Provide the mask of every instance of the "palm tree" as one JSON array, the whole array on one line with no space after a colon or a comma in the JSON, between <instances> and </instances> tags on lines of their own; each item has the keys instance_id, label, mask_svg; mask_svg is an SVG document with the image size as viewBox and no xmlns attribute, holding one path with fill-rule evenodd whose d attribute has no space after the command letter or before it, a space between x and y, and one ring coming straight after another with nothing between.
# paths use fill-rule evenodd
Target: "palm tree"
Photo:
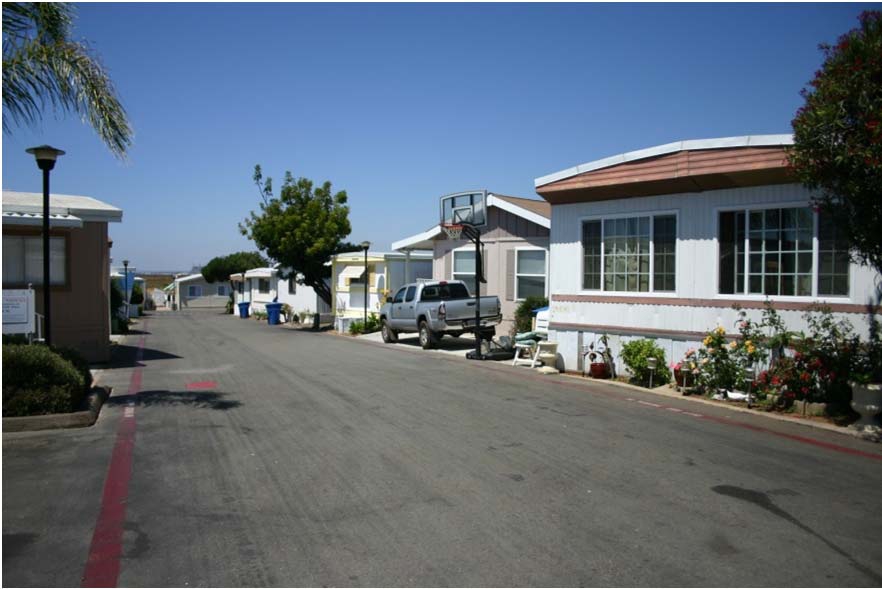
<instances>
[{"instance_id":1,"label":"palm tree","mask_svg":"<svg viewBox=\"0 0 882 589\"><path fill-rule=\"evenodd\" d=\"M36 124L47 106L67 112L75 112L88 122L115 156L124 157L132 142L133 132L109 76L97 59L90 55L88 45L70 40L74 11L70 5L59 3L4 3L2 13L3 53L2 93L3 111L2 123L4 132L9 133L13 124Z\"/></svg>"}]
</instances>

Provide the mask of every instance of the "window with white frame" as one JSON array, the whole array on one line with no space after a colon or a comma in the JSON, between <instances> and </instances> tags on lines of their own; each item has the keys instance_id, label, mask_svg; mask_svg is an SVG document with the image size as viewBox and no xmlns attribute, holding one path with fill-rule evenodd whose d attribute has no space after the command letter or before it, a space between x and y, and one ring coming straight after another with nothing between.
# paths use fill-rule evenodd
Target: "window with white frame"
<instances>
[{"instance_id":1,"label":"window with white frame","mask_svg":"<svg viewBox=\"0 0 882 589\"><path fill-rule=\"evenodd\" d=\"M270 282L268 278L258 278L258 292L262 294L267 294L270 290Z\"/></svg>"},{"instance_id":2,"label":"window with white frame","mask_svg":"<svg viewBox=\"0 0 882 589\"><path fill-rule=\"evenodd\" d=\"M201 285L188 285L188 292L187 297L202 297L202 289Z\"/></svg>"},{"instance_id":3,"label":"window with white frame","mask_svg":"<svg viewBox=\"0 0 882 589\"><path fill-rule=\"evenodd\" d=\"M522 249L516 251L515 285L516 291L515 299L520 300L530 296L545 297L546 275L546 251L539 249Z\"/></svg>"},{"instance_id":4,"label":"window with white frame","mask_svg":"<svg viewBox=\"0 0 882 589\"><path fill-rule=\"evenodd\" d=\"M287 280L288 286L288 294L292 295L296 294L296 281L294 276L293 275Z\"/></svg>"},{"instance_id":5,"label":"window with white frame","mask_svg":"<svg viewBox=\"0 0 882 589\"><path fill-rule=\"evenodd\" d=\"M41 236L27 236L3 235L3 285L25 285L29 283L40 286L43 282L43 248ZM67 256L65 236L50 236L50 285L62 285L66 283Z\"/></svg>"},{"instance_id":6,"label":"window with white frame","mask_svg":"<svg viewBox=\"0 0 882 589\"><path fill-rule=\"evenodd\" d=\"M218 296L226 296L227 292L226 290L226 286L222 285L218 285L217 287L217 291L216 291Z\"/></svg>"},{"instance_id":7,"label":"window with white frame","mask_svg":"<svg viewBox=\"0 0 882 589\"><path fill-rule=\"evenodd\" d=\"M810 207L790 207L723 211L719 213L719 294L750 294L768 296L847 296L849 289L849 259L847 246L828 218L816 214ZM817 268L814 260L817 252Z\"/></svg>"},{"instance_id":8,"label":"window with white frame","mask_svg":"<svg viewBox=\"0 0 882 589\"><path fill-rule=\"evenodd\" d=\"M584 221L582 225L583 271L582 290L601 290L607 292L676 292L676 247L677 221L675 215L664 214L590 220Z\"/></svg>"},{"instance_id":9,"label":"window with white frame","mask_svg":"<svg viewBox=\"0 0 882 589\"><path fill-rule=\"evenodd\" d=\"M469 250L455 250L452 252L453 256L453 263L452 280L460 280L464 282L468 288L470 293L474 293L476 284L475 279L476 266L474 249Z\"/></svg>"}]
</instances>

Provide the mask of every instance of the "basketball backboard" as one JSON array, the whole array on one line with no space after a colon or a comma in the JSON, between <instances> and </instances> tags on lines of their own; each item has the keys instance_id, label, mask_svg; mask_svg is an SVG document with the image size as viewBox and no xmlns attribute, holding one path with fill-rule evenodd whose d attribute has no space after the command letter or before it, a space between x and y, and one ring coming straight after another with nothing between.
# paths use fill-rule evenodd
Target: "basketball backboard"
<instances>
[{"instance_id":1,"label":"basketball backboard","mask_svg":"<svg viewBox=\"0 0 882 589\"><path fill-rule=\"evenodd\" d=\"M442 225L458 224L469 225L473 227L481 227L487 224L486 211L486 200L487 190L475 191L461 192L442 196L440 200L440 208L441 216L440 221Z\"/></svg>"}]
</instances>

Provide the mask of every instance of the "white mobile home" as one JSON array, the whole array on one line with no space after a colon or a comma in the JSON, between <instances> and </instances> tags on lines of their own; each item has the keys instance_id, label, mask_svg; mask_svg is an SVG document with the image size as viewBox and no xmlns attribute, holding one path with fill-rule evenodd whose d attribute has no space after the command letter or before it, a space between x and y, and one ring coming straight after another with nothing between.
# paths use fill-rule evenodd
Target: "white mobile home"
<instances>
[{"instance_id":1,"label":"white mobile home","mask_svg":"<svg viewBox=\"0 0 882 589\"><path fill-rule=\"evenodd\" d=\"M225 307L230 295L230 286L225 283L208 283L200 273L174 278L174 300L177 304L177 309L196 308L204 308Z\"/></svg>"},{"instance_id":2,"label":"white mobile home","mask_svg":"<svg viewBox=\"0 0 882 589\"><path fill-rule=\"evenodd\" d=\"M320 298L312 287L298 284L294 277L286 279L281 277L278 267L253 268L242 274L234 274L229 277L234 286L234 303L251 302L251 312L264 312L266 303L276 301L289 305L294 313L326 313L330 312L330 306Z\"/></svg>"},{"instance_id":3,"label":"white mobile home","mask_svg":"<svg viewBox=\"0 0 882 589\"><path fill-rule=\"evenodd\" d=\"M579 370L584 347L606 333L616 355L624 338L651 337L666 349L669 360L679 360L687 348L698 345L706 331L720 325L733 335L737 318L736 304L758 319L768 299L793 331L807 328L801 316L815 302L827 304L838 316L847 318L859 332L866 333L865 308L880 278L873 270L849 262L846 247L825 215L811 207L811 192L793 181L785 154L793 139L788 134L677 142L591 162L536 179L537 192L552 205L551 242L551 331L568 370Z\"/></svg>"}]
</instances>

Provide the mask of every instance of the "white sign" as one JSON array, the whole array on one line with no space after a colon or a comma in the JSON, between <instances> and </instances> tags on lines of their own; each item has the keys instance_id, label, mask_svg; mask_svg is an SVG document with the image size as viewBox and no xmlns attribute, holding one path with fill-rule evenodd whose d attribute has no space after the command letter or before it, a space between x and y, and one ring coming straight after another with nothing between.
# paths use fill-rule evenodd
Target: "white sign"
<instances>
[{"instance_id":1,"label":"white sign","mask_svg":"<svg viewBox=\"0 0 882 589\"><path fill-rule=\"evenodd\" d=\"M22 334L35 333L35 292L31 289L10 290L4 289L2 293L2 333L18 333Z\"/></svg>"}]
</instances>

